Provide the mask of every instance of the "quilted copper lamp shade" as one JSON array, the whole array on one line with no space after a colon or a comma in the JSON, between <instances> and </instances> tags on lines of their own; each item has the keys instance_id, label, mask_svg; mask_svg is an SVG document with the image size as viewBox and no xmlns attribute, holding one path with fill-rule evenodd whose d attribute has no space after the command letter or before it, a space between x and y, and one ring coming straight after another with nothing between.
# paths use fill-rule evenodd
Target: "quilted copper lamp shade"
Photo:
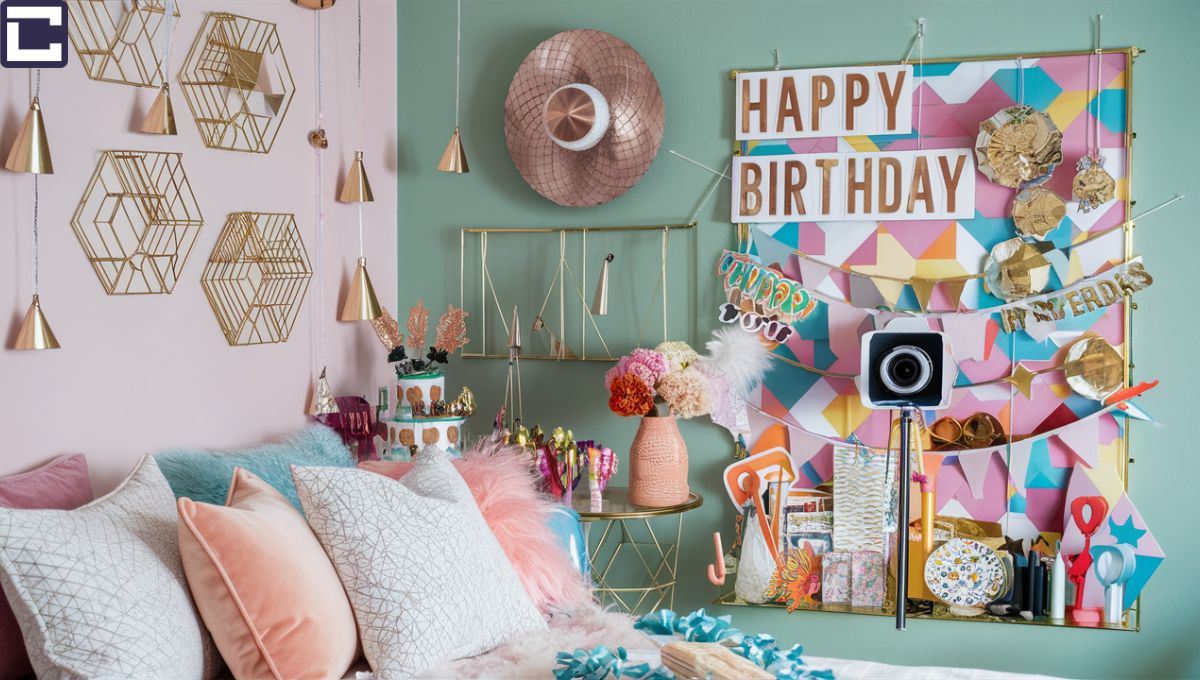
<instances>
[{"instance_id":1,"label":"quilted copper lamp shade","mask_svg":"<svg viewBox=\"0 0 1200 680\"><path fill-rule=\"evenodd\" d=\"M537 46L521 64L509 89L505 105L505 134L510 153L519 172L530 186L545 198L564 206L586 207L604 204L628 191L643 177L660 148L664 125L664 105L656 79L638 52L619 38L600 31L581 29L558 33Z\"/></svg>"}]
</instances>

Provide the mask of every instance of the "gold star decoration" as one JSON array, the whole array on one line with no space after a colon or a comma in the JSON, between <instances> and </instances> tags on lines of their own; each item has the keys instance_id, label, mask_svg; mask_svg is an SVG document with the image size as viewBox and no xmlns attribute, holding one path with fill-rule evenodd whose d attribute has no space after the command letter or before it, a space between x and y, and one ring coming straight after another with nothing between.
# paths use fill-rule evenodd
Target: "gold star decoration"
<instances>
[{"instance_id":1,"label":"gold star decoration","mask_svg":"<svg viewBox=\"0 0 1200 680\"><path fill-rule=\"evenodd\" d=\"M1027 369L1023 363L1017 363L1011 375L1003 380L1012 385L1027 399L1031 398L1031 387L1034 379L1038 374Z\"/></svg>"}]
</instances>

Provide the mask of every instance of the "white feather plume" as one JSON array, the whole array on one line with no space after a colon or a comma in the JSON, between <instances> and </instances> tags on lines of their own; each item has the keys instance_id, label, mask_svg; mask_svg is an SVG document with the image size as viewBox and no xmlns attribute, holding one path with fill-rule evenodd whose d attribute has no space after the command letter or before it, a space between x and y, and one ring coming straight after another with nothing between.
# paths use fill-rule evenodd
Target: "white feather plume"
<instances>
[{"instance_id":1,"label":"white feather plume","mask_svg":"<svg viewBox=\"0 0 1200 680\"><path fill-rule=\"evenodd\" d=\"M707 342L705 346L708 352L706 359L711 368L727 376L743 396L747 394L762 381L764 374L770 366L770 352L758 338L757 334L747 332L733 325L719 328L713 332L713 339Z\"/></svg>"}]
</instances>

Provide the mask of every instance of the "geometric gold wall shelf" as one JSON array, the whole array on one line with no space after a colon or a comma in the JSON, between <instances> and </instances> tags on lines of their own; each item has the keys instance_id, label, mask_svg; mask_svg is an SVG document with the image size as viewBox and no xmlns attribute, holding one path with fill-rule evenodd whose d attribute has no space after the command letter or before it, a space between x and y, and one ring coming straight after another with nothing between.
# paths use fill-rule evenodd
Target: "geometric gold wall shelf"
<instances>
[{"instance_id":1,"label":"geometric gold wall shelf","mask_svg":"<svg viewBox=\"0 0 1200 680\"><path fill-rule=\"evenodd\" d=\"M207 147L257 153L269 153L294 93L294 83L274 24L223 12L208 14L187 56L179 78L185 98L200 131L202 140Z\"/></svg>"},{"instance_id":2,"label":"geometric gold wall shelf","mask_svg":"<svg viewBox=\"0 0 1200 680\"><path fill-rule=\"evenodd\" d=\"M301 308L312 274L308 256L293 214L240 212L229 215L202 276L202 285L224 336L230 345L248 345L283 342L287 340Z\"/></svg>"},{"instance_id":3,"label":"geometric gold wall shelf","mask_svg":"<svg viewBox=\"0 0 1200 680\"><path fill-rule=\"evenodd\" d=\"M179 279L203 223L201 212L182 166L182 154L170 152L128 151L105 150L71 220L71 226L106 292L111 295L170 293Z\"/></svg>"},{"instance_id":4,"label":"geometric gold wall shelf","mask_svg":"<svg viewBox=\"0 0 1200 680\"><path fill-rule=\"evenodd\" d=\"M163 56L160 52L164 42L161 30L165 8L165 0L132 0L128 2L114 2L110 0L67 0L68 19L67 24L69 36L86 73L90 79L147 87L158 87L162 82L160 63ZM179 17L177 7L172 15Z\"/></svg>"}]
</instances>

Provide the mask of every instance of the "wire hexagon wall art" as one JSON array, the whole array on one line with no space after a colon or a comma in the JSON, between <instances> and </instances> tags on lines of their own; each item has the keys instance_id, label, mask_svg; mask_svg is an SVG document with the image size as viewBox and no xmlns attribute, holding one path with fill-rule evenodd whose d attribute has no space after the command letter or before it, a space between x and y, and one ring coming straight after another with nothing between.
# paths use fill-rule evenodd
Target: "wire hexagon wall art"
<instances>
[{"instance_id":1,"label":"wire hexagon wall art","mask_svg":"<svg viewBox=\"0 0 1200 680\"><path fill-rule=\"evenodd\" d=\"M294 94L295 87L275 24L224 12L215 12L207 15L188 54L178 79L186 101L200 132L203 143L210 148L259 153L269 153Z\"/></svg>"},{"instance_id":2,"label":"wire hexagon wall art","mask_svg":"<svg viewBox=\"0 0 1200 680\"><path fill-rule=\"evenodd\" d=\"M300 311L312 274L309 258L293 214L282 213L239 212L229 215L217 240L202 277L202 285L225 339L231 346L286 342Z\"/></svg>"},{"instance_id":3,"label":"wire hexagon wall art","mask_svg":"<svg viewBox=\"0 0 1200 680\"><path fill-rule=\"evenodd\" d=\"M171 293L177 283L203 224L202 214L183 167L182 153L104 150L71 220L71 226L106 293L113 295Z\"/></svg>"},{"instance_id":4,"label":"wire hexagon wall art","mask_svg":"<svg viewBox=\"0 0 1200 680\"><path fill-rule=\"evenodd\" d=\"M68 15L68 33L77 55L88 77L95 80L145 87L156 87L162 84L163 35L159 32L163 29L166 0L133 0L129 2L113 2L109 0L66 0ZM177 5L173 12L173 17L179 17Z\"/></svg>"}]
</instances>

